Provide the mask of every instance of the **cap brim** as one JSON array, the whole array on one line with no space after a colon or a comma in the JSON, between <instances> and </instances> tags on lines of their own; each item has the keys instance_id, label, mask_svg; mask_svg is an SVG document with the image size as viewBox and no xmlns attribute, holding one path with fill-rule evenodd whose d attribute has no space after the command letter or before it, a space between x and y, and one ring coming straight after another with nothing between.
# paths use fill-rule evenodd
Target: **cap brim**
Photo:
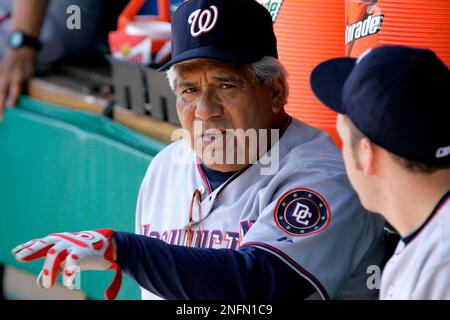
<instances>
[{"instance_id":1,"label":"cap brim","mask_svg":"<svg viewBox=\"0 0 450 320\"><path fill-rule=\"evenodd\" d=\"M310 83L312 90L318 99L329 108L338 113L346 114L346 109L342 102L342 94L345 82L356 64L356 58L333 58L335 59L328 60L321 63L315 67L310 76Z\"/></svg>"},{"instance_id":2,"label":"cap brim","mask_svg":"<svg viewBox=\"0 0 450 320\"><path fill-rule=\"evenodd\" d=\"M174 57L168 62L158 69L158 71L166 71L174 64L193 59L200 58L204 58L215 59L230 62L244 64L252 63L258 61L262 59L264 55L262 54L257 55L248 53L241 53L233 52L225 50L215 47L207 46L196 48L184 52Z\"/></svg>"}]
</instances>

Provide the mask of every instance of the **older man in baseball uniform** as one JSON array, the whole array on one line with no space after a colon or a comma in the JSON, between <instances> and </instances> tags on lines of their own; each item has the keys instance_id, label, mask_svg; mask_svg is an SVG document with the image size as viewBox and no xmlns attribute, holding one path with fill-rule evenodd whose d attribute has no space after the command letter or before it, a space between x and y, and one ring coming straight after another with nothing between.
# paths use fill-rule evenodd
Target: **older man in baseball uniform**
<instances>
[{"instance_id":1,"label":"older man in baseball uniform","mask_svg":"<svg viewBox=\"0 0 450 320\"><path fill-rule=\"evenodd\" d=\"M311 76L312 87L317 96L328 106L339 113L338 122L338 131L344 143L343 152L349 178L358 193L363 205L370 210L382 213L402 237L394 253L382 274L381 299L450 299L450 101L449 95L450 83L450 72L431 50L394 46L384 46L369 51L357 60L350 58L340 58L327 61L316 67Z\"/></svg>"},{"instance_id":2,"label":"older man in baseball uniform","mask_svg":"<svg viewBox=\"0 0 450 320\"><path fill-rule=\"evenodd\" d=\"M46 256L43 270L37 281L45 288L53 285L59 270L63 271L63 283L69 285L73 278L73 265L85 269L116 269L117 275L106 295L112 299L118 291L121 270L130 275L142 286L144 299L156 296L171 299L243 299L374 298L378 292L367 286L367 267L382 263L384 252L382 240L384 218L366 212L361 206L347 179L340 153L327 134L290 117L284 110L288 94L286 71L278 60L276 42L271 17L265 8L253 0L192 0L182 4L173 16L172 60L161 69L167 70L169 82L177 96L177 110L183 129L183 139L173 143L157 155L150 165L141 187L137 204L136 235L107 229L77 233L63 233L32 241L15 249L14 253L19 260L27 261Z\"/></svg>"}]
</instances>

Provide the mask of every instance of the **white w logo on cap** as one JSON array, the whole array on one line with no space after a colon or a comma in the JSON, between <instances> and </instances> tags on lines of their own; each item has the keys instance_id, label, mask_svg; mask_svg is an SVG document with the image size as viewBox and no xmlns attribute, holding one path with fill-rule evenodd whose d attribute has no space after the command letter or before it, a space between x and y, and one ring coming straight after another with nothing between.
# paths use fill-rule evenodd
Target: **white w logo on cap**
<instances>
[{"instance_id":1,"label":"white w logo on cap","mask_svg":"<svg viewBox=\"0 0 450 320\"><path fill-rule=\"evenodd\" d=\"M217 21L218 14L218 10L216 6L210 6L210 9L203 10L199 9L191 13L188 19L188 22L191 26L190 30L192 37L196 37L202 34L210 31L215 25Z\"/></svg>"}]
</instances>

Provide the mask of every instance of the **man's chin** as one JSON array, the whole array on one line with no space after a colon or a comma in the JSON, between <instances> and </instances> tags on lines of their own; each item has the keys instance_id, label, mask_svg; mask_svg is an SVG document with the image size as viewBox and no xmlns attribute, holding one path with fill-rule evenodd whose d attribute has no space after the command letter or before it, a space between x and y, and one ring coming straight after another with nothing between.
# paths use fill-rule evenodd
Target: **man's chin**
<instances>
[{"instance_id":1,"label":"man's chin","mask_svg":"<svg viewBox=\"0 0 450 320\"><path fill-rule=\"evenodd\" d=\"M203 163L207 168L215 171L224 172L235 172L240 170L247 166L246 164L220 164L212 162L209 163L204 161Z\"/></svg>"}]
</instances>

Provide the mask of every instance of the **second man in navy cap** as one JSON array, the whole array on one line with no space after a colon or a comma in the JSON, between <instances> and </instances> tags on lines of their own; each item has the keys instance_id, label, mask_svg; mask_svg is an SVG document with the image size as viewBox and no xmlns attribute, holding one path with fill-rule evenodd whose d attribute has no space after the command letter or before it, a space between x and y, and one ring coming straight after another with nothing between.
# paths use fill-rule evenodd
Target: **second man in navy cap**
<instances>
[{"instance_id":1,"label":"second man in navy cap","mask_svg":"<svg viewBox=\"0 0 450 320\"><path fill-rule=\"evenodd\" d=\"M322 102L338 113L338 131L343 141L343 152L348 175L364 206L370 210L382 213L402 237L394 254L386 266L382 276L381 299L450 299L450 78L450 72L431 50L396 46L383 46L368 51L357 60L352 58L339 58L326 61L317 66L311 75L312 90Z\"/></svg>"}]
</instances>

